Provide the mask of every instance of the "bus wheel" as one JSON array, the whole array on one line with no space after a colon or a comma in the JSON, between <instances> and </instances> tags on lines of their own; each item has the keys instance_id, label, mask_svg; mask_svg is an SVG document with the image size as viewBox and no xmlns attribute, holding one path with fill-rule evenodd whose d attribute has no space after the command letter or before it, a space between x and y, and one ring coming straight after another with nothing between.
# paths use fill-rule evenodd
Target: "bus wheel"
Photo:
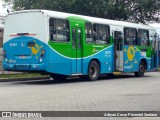
<instances>
[{"instance_id":1,"label":"bus wheel","mask_svg":"<svg viewBox=\"0 0 160 120\"><path fill-rule=\"evenodd\" d=\"M135 72L135 76L138 77L143 77L145 72L145 65L143 61L141 61L139 67L139 71L137 72Z\"/></svg>"},{"instance_id":2,"label":"bus wheel","mask_svg":"<svg viewBox=\"0 0 160 120\"><path fill-rule=\"evenodd\" d=\"M89 65L88 72L88 79L91 81L97 80L99 76L99 66L97 62L95 61L91 61Z\"/></svg>"},{"instance_id":3,"label":"bus wheel","mask_svg":"<svg viewBox=\"0 0 160 120\"><path fill-rule=\"evenodd\" d=\"M49 76L52 76L50 77L57 81L64 80L68 77L64 75L58 75L54 74L53 76L53 74Z\"/></svg>"}]
</instances>

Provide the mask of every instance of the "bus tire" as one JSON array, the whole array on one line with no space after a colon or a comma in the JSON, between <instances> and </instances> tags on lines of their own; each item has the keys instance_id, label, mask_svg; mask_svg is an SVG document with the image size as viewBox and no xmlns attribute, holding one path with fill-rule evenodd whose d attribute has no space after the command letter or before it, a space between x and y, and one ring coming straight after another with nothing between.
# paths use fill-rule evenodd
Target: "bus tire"
<instances>
[{"instance_id":1,"label":"bus tire","mask_svg":"<svg viewBox=\"0 0 160 120\"><path fill-rule=\"evenodd\" d=\"M52 78L57 81L64 80L68 77L64 75L59 75L53 74L55 75L50 75L51 77Z\"/></svg>"},{"instance_id":2,"label":"bus tire","mask_svg":"<svg viewBox=\"0 0 160 120\"><path fill-rule=\"evenodd\" d=\"M143 61L141 61L139 65L139 71L137 72L135 72L135 76L138 77L143 77L145 72L145 65Z\"/></svg>"},{"instance_id":3,"label":"bus tire","mask_svg":"<svg viewBox=\"0 0 160 120\"><path fill-rule=\"evenodd\" d=\"M91 81L97 80L99 76L100 71L99 68L99 64L95 61L91 61L88 68L88 79Z\"/></svg>"}]
</instances>

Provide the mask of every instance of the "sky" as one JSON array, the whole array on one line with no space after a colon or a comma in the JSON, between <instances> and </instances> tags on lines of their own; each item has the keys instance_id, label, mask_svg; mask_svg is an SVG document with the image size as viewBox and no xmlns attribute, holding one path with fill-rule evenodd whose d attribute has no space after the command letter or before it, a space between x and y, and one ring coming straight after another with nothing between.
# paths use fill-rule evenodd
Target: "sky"
<instances>
[{"instance_id":1,"label":"sky","mask_svg":"<svg viewBox=\"0 0 160 120\"><path fill-rule=\"evenodd\" d=\"M152 23L154 24L149 24L149 25L154 27L159 35L160 35L160 23Z\"/></svg>"},{"instance_id":2,"label":"sky","mask_svg":"<svg viewBox=\"0 0 160 120\"><path fill-rule=\"evenodd\" d=\"M3 4L2 0L0 0L0 15L5 14L3 15L7 14L7 8L5 8L1 5Z\"/></svg>"}]
</instances>

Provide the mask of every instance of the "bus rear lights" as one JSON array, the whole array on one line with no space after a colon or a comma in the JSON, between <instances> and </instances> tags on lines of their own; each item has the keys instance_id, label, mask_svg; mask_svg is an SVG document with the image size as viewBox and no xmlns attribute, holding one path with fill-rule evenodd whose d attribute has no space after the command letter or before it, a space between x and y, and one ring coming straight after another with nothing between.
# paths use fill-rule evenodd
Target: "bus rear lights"
<instances>
[{"instance_id":1,"label":"bus rear lights","mask_svg":"<svg viewBox=\"0 0 160 120\"><path fill-rule=\"evenodd\" d=\"M5 58L5 62L8 62L8 60L9 59Z\"/></svg>"},{"instance_id":2,"label":"bus rear lights","mask_svg":"<svg viewBox=\"0 0 160 120\"><path fill-rule=\"evenodd\" d=\"M8 62L7 55L6 56L6 52L7 51L3 50L3 59L6 61L4 62Z\"/></svg>"},{"instance_id":3,"label":"bus rear lights","mask_svg":"<svg viewBox=\"0 0 160 120\"><path fill-rule=\"evenodd\" d=\"M33 64L33 68L38 68L38 66L34 65Z\"/></svg>"},{"instance_id":4,"label":"bus rear lights","mask_svg":"<svg viewBox=\"0 0 160 120\"><path fill-rule=\"evenodd\" d=\"M40 53L41 58L44 57L45 51L43 48L41 51L41 55Z\"/></svg>"},{"instance_id":5,"label":"bus rear lights","mask_svg":"<svg viewBox=\"0 0 160 120\"><path fill-rule=\"evenodd\" d=\"M15 67L13 65L9 65L10 69L11 68Z\"/></svg>"},{"instance_id":6,"label":"bus rear lights","mask_svg":"<svg viewBox=\"0 0 160 120\"><path fill-rule=\"evenodd\" d=\"M7 51L3 50L3 58L5 59L7 57L6 52Z\"/></svg>"}]
</instances>

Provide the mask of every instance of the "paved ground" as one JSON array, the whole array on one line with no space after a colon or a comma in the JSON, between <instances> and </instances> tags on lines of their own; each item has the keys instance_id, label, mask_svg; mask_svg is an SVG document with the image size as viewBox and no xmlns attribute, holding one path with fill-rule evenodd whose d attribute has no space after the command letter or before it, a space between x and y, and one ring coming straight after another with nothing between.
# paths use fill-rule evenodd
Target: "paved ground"
<instances>
[{"instance_id":1,"label":"paved ground","mask_svg":"<svg viewBox=\"0 0 160 120\"><path fill-rule=\"evenodd\" d=\"M152 73L148 73L142 78L136 78L132 75L123 75L112 78L107 77L109 76L104 77L99 80L92 82L90 82L78 79L70 79L66 81L57 82L50 80L23 81L9 82L0 82L0 111L160 111L160 72L154 72ZM159 120L160 118L42 118L45 120L51 119L55 119L62 120L60 119L68 120L72 119L77 120L95 119L96 120L124 120L128 119L133 120ZM11 120L14 118L9 118Z\"/></svg>"}]
</instances>

